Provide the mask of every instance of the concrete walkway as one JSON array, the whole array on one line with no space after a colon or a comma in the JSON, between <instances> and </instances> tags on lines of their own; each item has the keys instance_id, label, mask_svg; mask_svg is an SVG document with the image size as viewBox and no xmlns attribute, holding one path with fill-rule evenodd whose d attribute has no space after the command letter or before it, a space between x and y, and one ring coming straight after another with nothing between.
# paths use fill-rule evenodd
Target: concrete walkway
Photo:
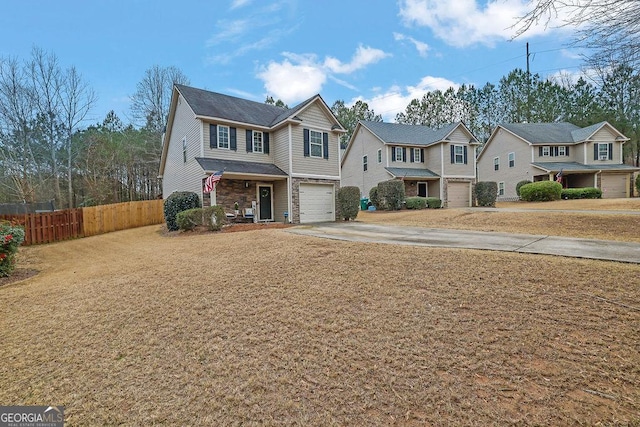
<instances>
[{"instance_id":1,"label":"concrete walkway","mask_svg":"<svg viewBox=\"0 0 640 427\"><path fill-rule=\"evenodd\" d=\"M634 263L640 263L640 243L559 237L551 236L458 230L382 225L354 222L337 222L300 226L287 229L288 232L304 235L350 241L436 247L475 249L554 255Z\"/></svg>"}]
</instances>

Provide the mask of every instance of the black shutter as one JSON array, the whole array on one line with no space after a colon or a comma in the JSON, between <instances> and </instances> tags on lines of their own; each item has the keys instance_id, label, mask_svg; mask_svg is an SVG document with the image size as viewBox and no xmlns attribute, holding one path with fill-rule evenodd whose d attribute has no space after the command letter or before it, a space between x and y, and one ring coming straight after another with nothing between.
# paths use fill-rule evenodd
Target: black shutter
<instances>
[{"instance_id":1,"label":"black shutter","mask_svg":"<svg viewBox=\"0 0 640 427\"><path fill-rule=\"evenodd\" d=\"M594 144L594 160L598 160L598 152L599 144L595 143Z\"/></svg>"},{"instance_id":2,"label":"black shutter","mask_svg":"<svg viewBox=\"0 0 640 427\"><path fill-rule=\"evenodd\" d=\"M410 162L413 163L414 161L414 149L410 149Z\"/></svg>"},{"instance_id":3,"label":"black shutter","mask_svg":"<svg viewBox=\"0 0 640 427\"><path fill-rule=\"evenodd\" d=\"M453 145L450 146L450 151L451 163L454 164L455 162L455 150Z\"/></svg>"},{"instance_id":4,"label":"black shutter","mask_svg":"<svg viewBox=\"0 0 640 427\"><path fill-rule=\"evenodd\" d=\"M237 135L236 128L234 127L230 127L230 150L237 151Z\"/></svg>"},{"instance_id":5,"label":"black shutter","mask_svg":"<svg viewBox=\"0 0 640 427\"><path fill-rule=\"evenodd\" d=\"M556 146L554 147L552 147L552 156L557 157L558 155L559 148Z\"/></svg>"},{"instance_id":6,"label":"black shutter","mask_svg":"<svg viewBox=\"0 0 640 427\"><path fill-rule=\"evenodd\" d=\"M304 152L304 157L309 157L310 155L309 130L310 129L303 129Z\"/></svg>"},{"instance_id":7,"label":"black shutter","mask_svg":"<svg viewBox=\"0 0 640 427\"><path fill-rule=\"evenodd\" d=\"M612 160L613 158L613 143L609 143L608 146L608 156L609 160Z\"/></svg>"},{"instance_id":8,"label":"black shutter","mask_svg":"<svg viewBox=\"0 0 640 427\"><path fill-rule=\"evenodd\" d=\"M402 162L406 162L407 157L406 154L406 147L403 147L402 150Z\"/></svg>"},{"instance_id":9,"label":"black shutter","mask_svg":"<svg viewBox=\"0 0 640 427\"><path fill-rule=\"evenodd\" d=\"M391 148L392 152L392 161L395 162L396 160L396 152L395 147L392 146Z\"/></svg>"},{"instance_id":10,"label":"black shutter","mask_svg":"<svg viewBox=\"0 0 640 427\"><path fill-rule=\"evenodd\" d=\"M263 150L264 154L269 154L270 150L269 139L269 134L268 132L264 132L263 135Z\"/></svg>"},{"instance_id":11,"label":"black shutter","mask_svg":"<svg viewBox=\"0 0 640 427\"><path fill-rule=\"evenodd\" d=\"M251 152L253 151L252 148L253 144L252 143L252 138L253 134L252 130L246 130L246 150L247 152Z\"/></svg>"},{"instance_id":12,"label":"black shutter","mask_svg":"<svg viewBox=\"0 0 640 427\"><path fill-rule=\"evenodd\" d=\"M464 164L467 164L468 162L468 154L467 146L465 146L463 147L464 159Z\"/></svg>"},{"instance_id":13,"label":"black shutter","mask_svg":"<svg viewBox=\"0 0 640 427\"><path fill-rule=\"evenodd\" d=\"M329 157L329 139L328 134L329 133L325 132L323 134L323 151L324 159L328 159Z\"/></svg>"},{"instance_id":14,"label":"black shutter","mask_svg":"<svg viewBox=\"0 0 640 427\"><path fill-rule=\"evenodd\" d=\"M424 149L420 149L421 164L422 163L426 162L425 161L424 154Z\"/></svg>"},{"instance_id":15,"label":"black shutter","mask_svg":"<svg viewBox=\"0 0 640 427\"><path fill-rule=\"evenodd\" d=\"M543 155L543 149L541 145L539 148L539 157L542 157Z\"/></svg>"},{"instance_id":16,"label":"black shutter","mask_svg":"<svg viewBox=\"0 0 640 427\"><path fill-rule=\"evenodd\" d=\"M210 148L217 148L217 126L214 124L210 124Z\"/></svg>"},{"instance_id":17,"label":"black shutter","mask_svg":"<svg viewBox=\"0 0 640 427\"><path fill-rule=\"evenodd\" d=\"M569 156L570 153L569 150L570 147L568 146L566 146L565 152L567 157L568 156Z\"/></svg>"}]
</instances>

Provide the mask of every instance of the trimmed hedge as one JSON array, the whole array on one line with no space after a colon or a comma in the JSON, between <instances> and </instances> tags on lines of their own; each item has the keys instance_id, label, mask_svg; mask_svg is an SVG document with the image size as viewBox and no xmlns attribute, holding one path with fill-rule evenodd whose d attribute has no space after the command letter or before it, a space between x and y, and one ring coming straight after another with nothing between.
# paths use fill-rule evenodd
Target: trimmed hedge
<instances>
[{"instance_id":1,"label":"trimmed hedge","mask_svg":"<svg viewBox=\"0 0 640 427\"><path fill-rule=\"evenodd\" d=\"M189 231L199 226L205 226L208 230L213 231L220 230L222 226L226 223L226 215L222 206L215 206L189 209L178 213L176 217L176 222L180 230Z\"/></svg>"},{"instance_id":2,"label":"trimmed hedge","mask_svg":"<svg viewBox=\"0 0 640 427\"><path fill-rule=\"evenodd\" d=\"M602 192L600 189L592 187L586 187L584 188L575 188L563 189L561 193L561 199L600 199L602 196Z\"/></svg>"},{"instance_id":3,"label":"trimmed hedge","mask_svg":"<svg viewBox=\"0 0 640 427\"><path fill-rule=\"evenodd\" d=\"M400 180L389 180L379 183L378 186L377 195L379 200L380 208L387 210L398 210L402 208L402 205L405 199L405 193L404 182Z\"/></svg>"},{"instance_id":4,"label":"trimmed hedge","mask_svg":"<svg viewBox=\"0 0 640 427\"><path fill-rule=\"evenodd\" d=\"M538 181L540 182L535 182L522 186L520 190L520 196L523 201L551 201L560 199L562 191L562 185L555 181Z\"/></svg>"},{"instance_id":5,"label":"trimmed hedge","mask_svg":"<svg viewBox=\"0 0 640 427\"><path fill-rule=\"evenodd\" d=\"M348 221L356 218L360 209L360 189L355 186L346 186L339 189L337 195L338 211L339 209L340 216L343 220Z\"/></svg>"},{"instance_id":6,"label":"trimmed hedge","mask_svg":"<svg viewBox=\"0 0 640 427\"><path fill-rule=\"evenodd\" d=\"M11 224L10 222L4 221L0 221L0 277L5 277L10 275L15 268L15 257L18 251L18 247L23 243L25 236L25 232L23 227Z\"/></svg>"},{"instance_id":7,"label":"trimmed hedge","mask_svg":"<svg viewBox=\"0 0 640 427\"><path fill-rule=\"evenodd\" d=\"M418 197L408 197L406 200L406 208L409 209L425 209L427 205L427 200L425 197L421 197L417 196Z\"/></svg>"},{"instance_id":8,"label":"trimmed hedge","mask_svg":"<svg viewBox=\"0 0 640 427\"><path fill-rule=\"evenodd\" d=\"M477 203L478 206L485 207L495 207L495 204L497 196L498 187L496 182L478 182L475 187L474 191Z\"/></svg>"},{"instance_id":9,"label":"trimmed hedge","mask_svg":"<svg viewBox=\"0 0 640 427\"><path fill-rule=\"evenodd\" d=\"M518 197L520 197L520 190L522 186L532 183L528 180L521 180L523 181L519 181L516 185L516 192Z\"/></svg>"},{"instance_id":10,"label":"trimmed hedge","mask_svg":"<svg viewBox=\"0 0 640 427\"><path fill-rule=\"evenodd\" d=\"M170 195L167 198L164 202L164 215L168 230L171 231L175 231L179 229L179 227L175 220L178 213L186 210L201 207L199 196L193 192L175 192Z\"/></svg>"},{"instance_id":11,"label":"trimmed hedge","mask_svg":"<svg viewBox=\"0 0 640 427\"><path fill-rule=\"evenodd\" d=\"M438 198L432 197L428 197L427 199L426 197L427 207L430 209L438 209L442 207L442 200Z\"/></svg>"}]
</instances>

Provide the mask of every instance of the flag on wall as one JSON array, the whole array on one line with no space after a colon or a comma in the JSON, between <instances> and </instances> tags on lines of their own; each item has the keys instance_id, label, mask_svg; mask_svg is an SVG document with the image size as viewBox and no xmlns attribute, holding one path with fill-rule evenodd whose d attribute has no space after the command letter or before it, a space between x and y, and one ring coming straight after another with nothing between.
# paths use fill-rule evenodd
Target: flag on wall
<instances>
[{"instance_id":1,"label":"flag on wall","mask_svg":"<svg viewBox=\"0 0 640 427\"><path fill-rule=\"evenodd\" d=\"M556 180L558 183L562 183L563 172L562 168L556 176Z\"/></svg>"},{"instance_id":2,"label":"flag on wall","mask_svg":"<svg viewBox=\"0 0 640 427\"><path fill-rule=\"evenodd\" d=\"M215 190L216 184L221 180L224 170L220 171L218 171L210 175L205 181L204 189L204 193L210 193Z\"/></svg>"}]
</instances>

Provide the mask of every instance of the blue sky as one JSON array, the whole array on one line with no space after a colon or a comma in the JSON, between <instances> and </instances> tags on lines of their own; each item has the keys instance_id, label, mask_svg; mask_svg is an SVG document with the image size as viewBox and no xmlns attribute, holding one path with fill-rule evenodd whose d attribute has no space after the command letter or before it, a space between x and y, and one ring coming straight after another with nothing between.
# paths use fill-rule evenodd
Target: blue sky
<instances>
[{"instance_id":1,"label":"blue sky","mask_svg":"<svg viewBox=\"0 0 640 427\"><path fill-rule=\"evenodd\" d=\"M114 110L125 122L129 121L129 99L147 69L154 65L179 67L189 78L192 86L263 102L268 94L291 106L319 92L330 107L337 99L349 104L362 99L388 122L414 98L420 98L425 91L467 84L482 86L487 82L496 83L513 69L526 67L525 43L530 42L530 70L545 77L563 72L573 74L580 72L580 50L568 47L572 30L551 25L537 27L523 37L511 42L513 20L526 10L527 0L316 0L173 0L67 0L45 1L5 0L0 18L0 56L28 60L34 45L55 54L63 67L74 65L100 98L91 115L91 122L101 121L109 110Z\"/></svg>"}]
</instances>

